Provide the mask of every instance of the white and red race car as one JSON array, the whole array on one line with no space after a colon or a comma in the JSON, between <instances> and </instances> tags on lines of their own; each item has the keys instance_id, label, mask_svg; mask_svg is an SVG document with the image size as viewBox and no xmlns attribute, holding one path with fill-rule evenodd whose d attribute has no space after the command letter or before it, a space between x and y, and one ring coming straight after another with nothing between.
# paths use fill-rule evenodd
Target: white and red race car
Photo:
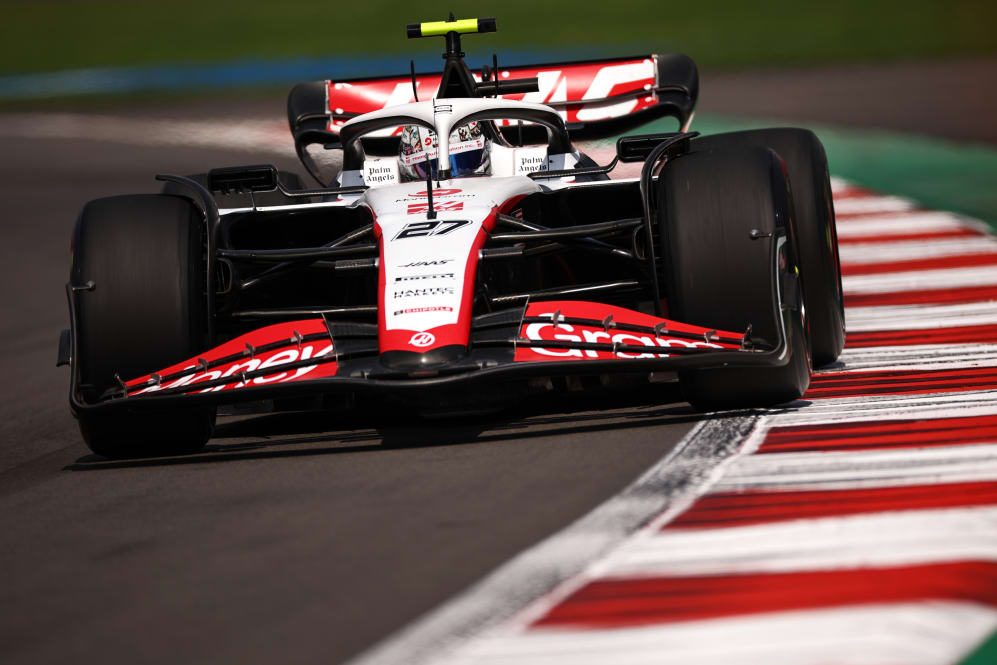
<instances>
[{"instance_id":1,"label":"white and red race car","mask_svg":"<svg viewBox=\"0 0 997 665\"><path fill-rule=\"evenodd\" d=\"M823 147L808 130L784 128L699 137L688 131L698 91L697 68L685 55L664 55L537 67L468 69L461 51L460 34L495 30L495 19L455 20L409 25L409 37L444 36L447 44L442 75L302 83L289 94L289 121L300 158L320 187L303 190L297 177L267 165L216 169L198 176L156 176L167 183L160 194L109 197L87 203L76 225L69 294L71 326L60 341L60 362L71 364L70 404L91 450L109 456L187 452L201 448L210 437L218 404L373 392L404 403L488 399L530 386L554 386L565 376L639 375L675 371L688 401L701 409L769 405L799 398L808 386L811 367L835 361L843 345L844 325L833 208ZM609 163L601 166L581 149L663 115L678 119L678 132L621 136Z\"/></svg>"}]
</instances>

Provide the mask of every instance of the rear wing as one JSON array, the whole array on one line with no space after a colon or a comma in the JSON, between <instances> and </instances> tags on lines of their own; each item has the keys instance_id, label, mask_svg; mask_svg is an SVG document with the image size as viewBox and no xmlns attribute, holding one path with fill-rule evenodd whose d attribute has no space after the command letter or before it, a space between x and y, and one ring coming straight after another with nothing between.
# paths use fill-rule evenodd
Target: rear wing
<instances>
[{"instance_id":1,"label":"rear wing","mask_svg":"<svg viewBox=\"0 0 997 665\"><path fill-rule=\"evenodd\" d=\"M497 71L500 82L535 78L539 89L532 92L496 95L501 98L548 104L561 113L573 138L593 138L617 134L637 127L657 117L670 116L677 118L682 132L689 126L698 94L698 71L692 59L682 53L502 68ZM329 141L349 119L368 112L415 101L415 91L423 101L436 96L441 84L441 74L418 74L413 76L404 76L318 81L299 84L292 89L288 99L288 117L291 130L301 154L301 143L321 142L322 134ZM488 96L488 75L483 79L480 69L471 72L482 94Z\"/></svg>"}]
</instances>

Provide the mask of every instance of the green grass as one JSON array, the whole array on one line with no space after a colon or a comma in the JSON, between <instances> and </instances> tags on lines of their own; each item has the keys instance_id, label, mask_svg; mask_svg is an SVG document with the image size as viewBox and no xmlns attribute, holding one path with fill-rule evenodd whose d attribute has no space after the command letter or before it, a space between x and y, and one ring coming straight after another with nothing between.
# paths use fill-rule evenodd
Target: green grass
<instances>
[{"instance_id":1,"label":"green grass","mask_svg":"<svg viewBox=\"0 0 997 665\"><path fill-rule=\"evenodd\" d=\"M165 2L58 0L0 1L0 74L92 67L380 53L393 54L439 50L439 39L405 40L404 25L409 22L443 19L451 9L460 17L498 16L500 33L468 37L465 44L470 53L484 55L501 49L557 47L584 49L590 45L625 47L625 51L686 52L704 66L784 65L997 53L992 27L997 24L997 4L989 0L840 0L829 2L714 0L710 2L671 3L660 0L546 2L511 0L495 3L460 0L411 2L376 0L345 2L297 0L259 2L224 0L172 0Z\"/></svg>"},{"instance_id":2,"label":"green grass","mask_svg":"<svg viewBox=\"0 0 997 665\"><path fill-rule=\"evenodd\" d=\"M997 633L992 633L986 641L959 663L959 665L992 665L997 662Z\"/></svg>"}]
</instances>

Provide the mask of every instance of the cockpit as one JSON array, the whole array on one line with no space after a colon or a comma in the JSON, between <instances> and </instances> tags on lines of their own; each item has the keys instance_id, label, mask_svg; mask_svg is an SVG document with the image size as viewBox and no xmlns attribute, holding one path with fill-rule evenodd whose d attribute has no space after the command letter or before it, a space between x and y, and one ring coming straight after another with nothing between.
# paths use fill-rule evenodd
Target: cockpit
<instances>
[{"instance_id":1,"label":"cockpit","mask_svg":"<svg viewBox=\"0 0 997 665\"><path fill-rule=\"evenodd\" d=\"M339 185L344 186L364 185L369 187L431 179L438 180L483 176L512 176L574 167L578 155L572 148L563 121L556 111L544 105L493 99L435 99L430 101L387 108L357 117L341 127L343 169ZM525 122L546 130L546 142L523 145L511 145L497 128L496 122ZM391 151L369 149L376 141L381 146L393 146Z\"/></svg>"}]
</instances>

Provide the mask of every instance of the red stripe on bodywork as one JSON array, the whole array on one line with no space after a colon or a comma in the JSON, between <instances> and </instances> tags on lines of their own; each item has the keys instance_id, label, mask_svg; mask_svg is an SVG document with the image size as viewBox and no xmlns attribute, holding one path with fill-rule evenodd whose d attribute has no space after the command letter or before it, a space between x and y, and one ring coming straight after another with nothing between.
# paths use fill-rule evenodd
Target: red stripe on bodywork
<instances>
[{"instance_id":1,"label":"red stripe on bodywork","mask_svg":"<svg viewBox=\"0 0 997 665\"><path fill-rule=\"evenodd\" d=\"M888 243L954 238L965 237L982 236L986 235L970 228L958 228L942 231L930 231L915 233L898 233L838 238L839 245L848 245L874 243Z\"/></svg>"},{"instance_id":2,"label":"red stripe on bodywork","mask_svg":"<svg viewBox=\"0 0 997 665\"><path fill-rule=\"evenodd\" d=\"M921 485L911 486L819 491L725 492L705 496L661 530L736 527L790 520L834 517L879 512L951 508L997 504L997 482L986 482Z\"/></svg>"},{"instance_id":3,"label":"red stripe on bodywork","mask_svg":"<svg viewBox=\"0 0 997 665\"><path fill-rule=\"evenodd\" d=\"M844 303L846 307L930 304L950 304L974 302L983 302L997 300L997 285L980 286L920 291L909 291L899 292L844 295Z\"/></svg>"},{"instance_id":4,"label":"red stripe on bodywork","mask_svg":"<svg viewBox=\"0 0 997 665\"><path fill-rule=\"evenodd\" d=\"M911 260L856 264L842 264L841 275L861 275L906 272L926 270L997 265L997 252L972 254Z\"/></svg>"},{"instance_id":5,"label":"red stripe on bodywork","mask_svg":"<svg viewBox=\"0 0 997 665\"><path fill-rule=\"evenodd\" d=\"M810 399L895 394L909 394L982 390L997 387L997 367L983 367L952 370L898 370L816 374L812 376L810 386L802 399Z\"/></svg>"},{"instance_id":6,"label":"red stripe on bodywork","mask_svg":"<svg viewBox=\"0 0 997 665\"><path fill-rule=\"evenodd\" d=\"M986 442L997 442L997 415L919 420L911 419L880 421L869 421L772 428L767 434L756 454L823 451L851 451L889 448L968 444Z\"/></svg>"},{"instance_id":7,"label":"red stripe on bodywork","mask_svg":"<svg viewBox=\"0 0 997 665\"><path fill-rule=\"evenodd\" d=\"M670 335L669 331L693 334L700 338L710 330L703 327L669 320L607 304L582 301L542 301L528 304L526 317L548 318L552 323L532 323L521 326L520 337L536 341L615 343L647 347L657 349L668 347L730 349L740 348L740 343L720 342L707 342L703 339L687 339ZM643 354L632 352L620 352L573 349L547 349L543 347L530 347L519 345L515 353L515 361L522 362L597 359L632 358L644 356L648 358L668 357L664 354ZM554 327L552 318L559 313L560 317L607 321L608 326L561 323ZM624 324L653 328L659 324L664 326L660 334L629 331L619 328ZM728 338L742 339L743 333L713 330L712 332Z\"/></svg>"},{"instance_id":8,"label":"red stripe on bodywork","mask_svg":"<svg viewBox=\"0 0 997 665\"><path fill-rule=\"evenodd\" d=\"M904 345L975 343L992 343L997 342L997 325L993 324L985 325L913 330L848 332L846 338L846 347L851 348Z\"/></svg>"},{"instance_id":9,"label":"red stripe on bodywork","mask_svg":"<svg viewBox=\"0 0 997 665\"><path fill-rule=\"evenodd\" d=\"M763 613L868 604L936 600L966 601L991 606L997 605L997 563L981 561L959 562L880 568L764 574L724 575L689 577L657 577L628 580L604 580L591 582L573 593L533 623L531 627L565 627L616 628Z\"/></svg>"},{"instance_id":10,"label":"red stripe on bodywork","mask_svg":"<svg viewBox=\"0 0 997 665\"><path fill-rule=\"evenodd\" d=\"M233 382L204 389L200 392L214 392L262 385L293 382L335 376L338 364L334 361L287 370L286 364L317 358L328 358L334 351L331 338L298 343L300 336L328 334L324 319L305 319L266 326L241 335L199 355L155 372L162 378L202 366L202 361L211 364L227 358L235 358L221 364L154 385L147 385L150 374L128 381L130 395L152 394L161 390L185 387L231 377ZM238 379L243 372L264 372L271 370L244 383ZM287 343L271 351L256 351L261 347L282 342Z\"/></svg>"}]
</instances>

